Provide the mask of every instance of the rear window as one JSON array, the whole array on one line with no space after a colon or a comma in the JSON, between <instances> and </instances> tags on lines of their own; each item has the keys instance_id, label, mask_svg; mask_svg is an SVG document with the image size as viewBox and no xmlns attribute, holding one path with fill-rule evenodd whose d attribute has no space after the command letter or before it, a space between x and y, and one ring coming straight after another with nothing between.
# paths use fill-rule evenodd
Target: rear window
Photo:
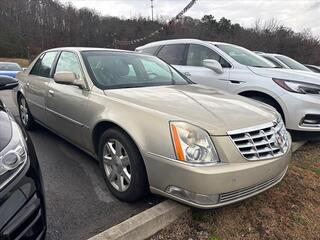
<instances>
[{"instance_id":1,"label":"rear window","mask_svg":"<svg viewBox=\"0 0 320 240\"><path fill-rule=\"evenodd\" d=\"M158 46L154 47L150 47L144 48L140 50L137 51L140 52L144 54L151 55L155 55L155 54L157 51L159 47Z\"/></svg>"},{"instance_id":2,"label":"rear window","mask_svg":"<svg viewBox=\"0 0 320 240\"><path fill-rule=\"evenodd\" d=\"M21 67L18 64L14 63L0 63L0 71L22 71Z\"/></svg>"}]
</instances>

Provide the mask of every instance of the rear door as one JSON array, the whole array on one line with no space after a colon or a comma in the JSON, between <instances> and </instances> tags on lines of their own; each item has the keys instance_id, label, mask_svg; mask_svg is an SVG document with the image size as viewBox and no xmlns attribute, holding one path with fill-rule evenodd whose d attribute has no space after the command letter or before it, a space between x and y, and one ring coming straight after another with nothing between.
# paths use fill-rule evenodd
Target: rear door
<instances>
[{"instance_id":1,"label":"rear door","mask_svg":"<svg viewBox=\"0 0 320 240\"><path fill-rule=\"evenodd\" d=\"M46 96L48 92L48 85L52 78L52 68L56 59L58 53L56 50L51 52L46 52L40 56L30 72L27 78L26 86L25 91L25 96L30 110L34 118L42 122L46 123L46 110L45 112L46 104Z\"/></svg>"},{"instance_id":2,"label":"rear door","mask_svg":"<svg viewBox=\"0 0 320 240\"><path fill-rule=\"evenodd\" d=\"M65 137L78 145L82 146L82 138L83 128L88 117L87 108L89 91L86 89L81 89L77 86L67 85L57 83L53 80L48 84L47 107L47 125L61 135ZM57 61L57 64L53 73L66 71L75 73L80 81L81 79L86 87L87 86L85 80L82 67L80 63L78 55L74 52L68 51L62 51Z\"/></svg>"}]
</instances>

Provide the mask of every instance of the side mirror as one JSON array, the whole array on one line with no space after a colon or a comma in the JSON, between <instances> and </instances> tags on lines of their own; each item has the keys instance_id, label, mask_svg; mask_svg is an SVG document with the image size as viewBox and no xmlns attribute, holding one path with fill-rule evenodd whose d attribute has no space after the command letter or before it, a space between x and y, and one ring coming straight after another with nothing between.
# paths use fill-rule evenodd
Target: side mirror
<instances>
[{"instance_id":1,"label":"side mirror","mask_svg":"<svg viewBox=\"0 0 320 240\"><path fill-rule=\"evenodd\" d=\"M72 85L77 86L82 89L84 88L83 82L78 79L77 78L76 74L72 72L62 71L60 72L55 73L54 77L54 81L57 83L67 85Z\"/></svg>"},{"instance_id":2,"label":"side mirror","mask_svg":"<svg viewBox=\"0 0 320 240\"><path fill-rule=\"evenodd\" d=\"M223 69L221 65L218 61L210 59L207 59L203 60L203 66L207 68L212 70L218 74L222 74L223 73Z\"/></svg>"},{"instance_id":3,"label":"side mirror","mask_svg":"<svg viewBox=\"0 0 320 240\"><path fill-rule=\"evenodd\" d=\"M12 89L18 86L18 80L14 78L7 76L0 76L0 90L5 90Z\"/></svg>"}]
</instances>

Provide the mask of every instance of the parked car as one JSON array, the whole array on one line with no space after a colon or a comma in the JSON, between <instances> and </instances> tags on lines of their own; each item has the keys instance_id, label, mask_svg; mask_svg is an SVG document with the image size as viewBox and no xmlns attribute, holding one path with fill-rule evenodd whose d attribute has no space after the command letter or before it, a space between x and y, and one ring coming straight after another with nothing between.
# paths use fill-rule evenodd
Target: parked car
<instances>
[{"instance_id":1,"label":"parked car","mask_svg":"<svg viewBox=\"0 0 320 240\"><path fill-rule=\"evenodd\" d=\"M17 123L7 109L0 99L0 239L44 239L46 231L46 216L44 200L44 195L41 174L37 158L30 138ZM5 81L1 81L3 77L0 76L0 90L10 89L17 85L16 81L10 82L11 78L5 78Z\"/></svg>"},{"instance_id":2,"label":"parked car","mask_svg":"<svg viewBox=\"0 0 320 240\"><path fill-rule=\"evenodd\" d=\"M3 75L0 75L0 85L4 91L4 88L11 89L17 86L18 84L18 80L15 78Z\"/></svg>"},{"instance_id":3,"label":"parked car","mask_svg":"<svg viewBox=\"0 0 320 240\"><path fill-rule=\"evenodd\" d=\"M2 75L11 77L15 78L18 72L23 71L19 64L15 63L7 62L0 62L0 75Z\"/></svg>"},{"instance_id":4,"label":"parked car","mask_svg":"<svg viewBox=\"0 0 320 240\"><path fill-rule=\"evenodd\" d=\"M168 197L199 208L211 208L228 204L248 198L273 186L284 177L290 157L291 140L278 113L268 106L246 98L229 94L193 83L169 65L155 57L126 51L85 48L61 48L46 51L39 56L26 71L18 75L20 86L16 96L20 107L21 119L26 129L31 129L38 123L46 127L85 151L99 161L107 186L114 195L121 200L131 202L142 198L148 191Z\"/></svg>"},{"instance_id":5,"label":"parked car","mask_svg":"<svg viewBox=\"0 0 320 240\"><path fill-rule=\"evenodd\" d=\"M320 66L312 65L305 65L305 66L314 72L319 73L320 73Z\"/></svg>"},{"instance_id":6,"label":"parked car","mask_svg":"<svg viewBox=\"0 0 320 240\"><path fill-rule=\"evenodd\" d=\"M275 66L276 66L280 68L290 69L303 71L312 72L311 70L302 64L295 60L287 56L279 54L263 53L261 52L257 54L272 62Z\"/></svg>"},{"instance_id":7,"label":"parked car","mask_svg":"<svg viewBox=\"0 0 320 240\"><path fill-rule=\"evenodd\" d=\"M201 84L213 87L244 96L263 102L274 107L282 116L288 129L298 131L305 134L307 132L310 137L315 136L319 136L320 128L320 78L318 74L310 72L292 70L279 68L260 56L244 48L235 45L224 43L210 42L192 39L179 39L151 43L136 49L139 52L155 55L171 64L195 82Z\"/></svg>"}]
</instances>

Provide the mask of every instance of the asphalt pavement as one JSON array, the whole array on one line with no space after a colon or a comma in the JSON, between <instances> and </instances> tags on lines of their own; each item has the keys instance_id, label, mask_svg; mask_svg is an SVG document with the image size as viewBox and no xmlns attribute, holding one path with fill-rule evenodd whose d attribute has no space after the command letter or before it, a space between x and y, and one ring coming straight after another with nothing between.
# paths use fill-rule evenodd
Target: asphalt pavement
<instances>
[{"instance_id":1,"label":"asphalt pavement","mask_svg":"<svg viewBox=\"0 0 320 240\"><path fill-rule=\"evenodd\" d=\"M47 240L61 240L86 239L119 223L153 206L162 200L159 198L151 195L142 201L132 204L124 203L114 198L108 190L106 186L99 168L98 162L88 155L44 128L40 126L33 131L29 133L33 141L41 167L45 187L48 227ZM17 108L13 102L10 91L1 91L0 97L15 116L18 117L18 112Z\"/></svg>"}]
</instances>

